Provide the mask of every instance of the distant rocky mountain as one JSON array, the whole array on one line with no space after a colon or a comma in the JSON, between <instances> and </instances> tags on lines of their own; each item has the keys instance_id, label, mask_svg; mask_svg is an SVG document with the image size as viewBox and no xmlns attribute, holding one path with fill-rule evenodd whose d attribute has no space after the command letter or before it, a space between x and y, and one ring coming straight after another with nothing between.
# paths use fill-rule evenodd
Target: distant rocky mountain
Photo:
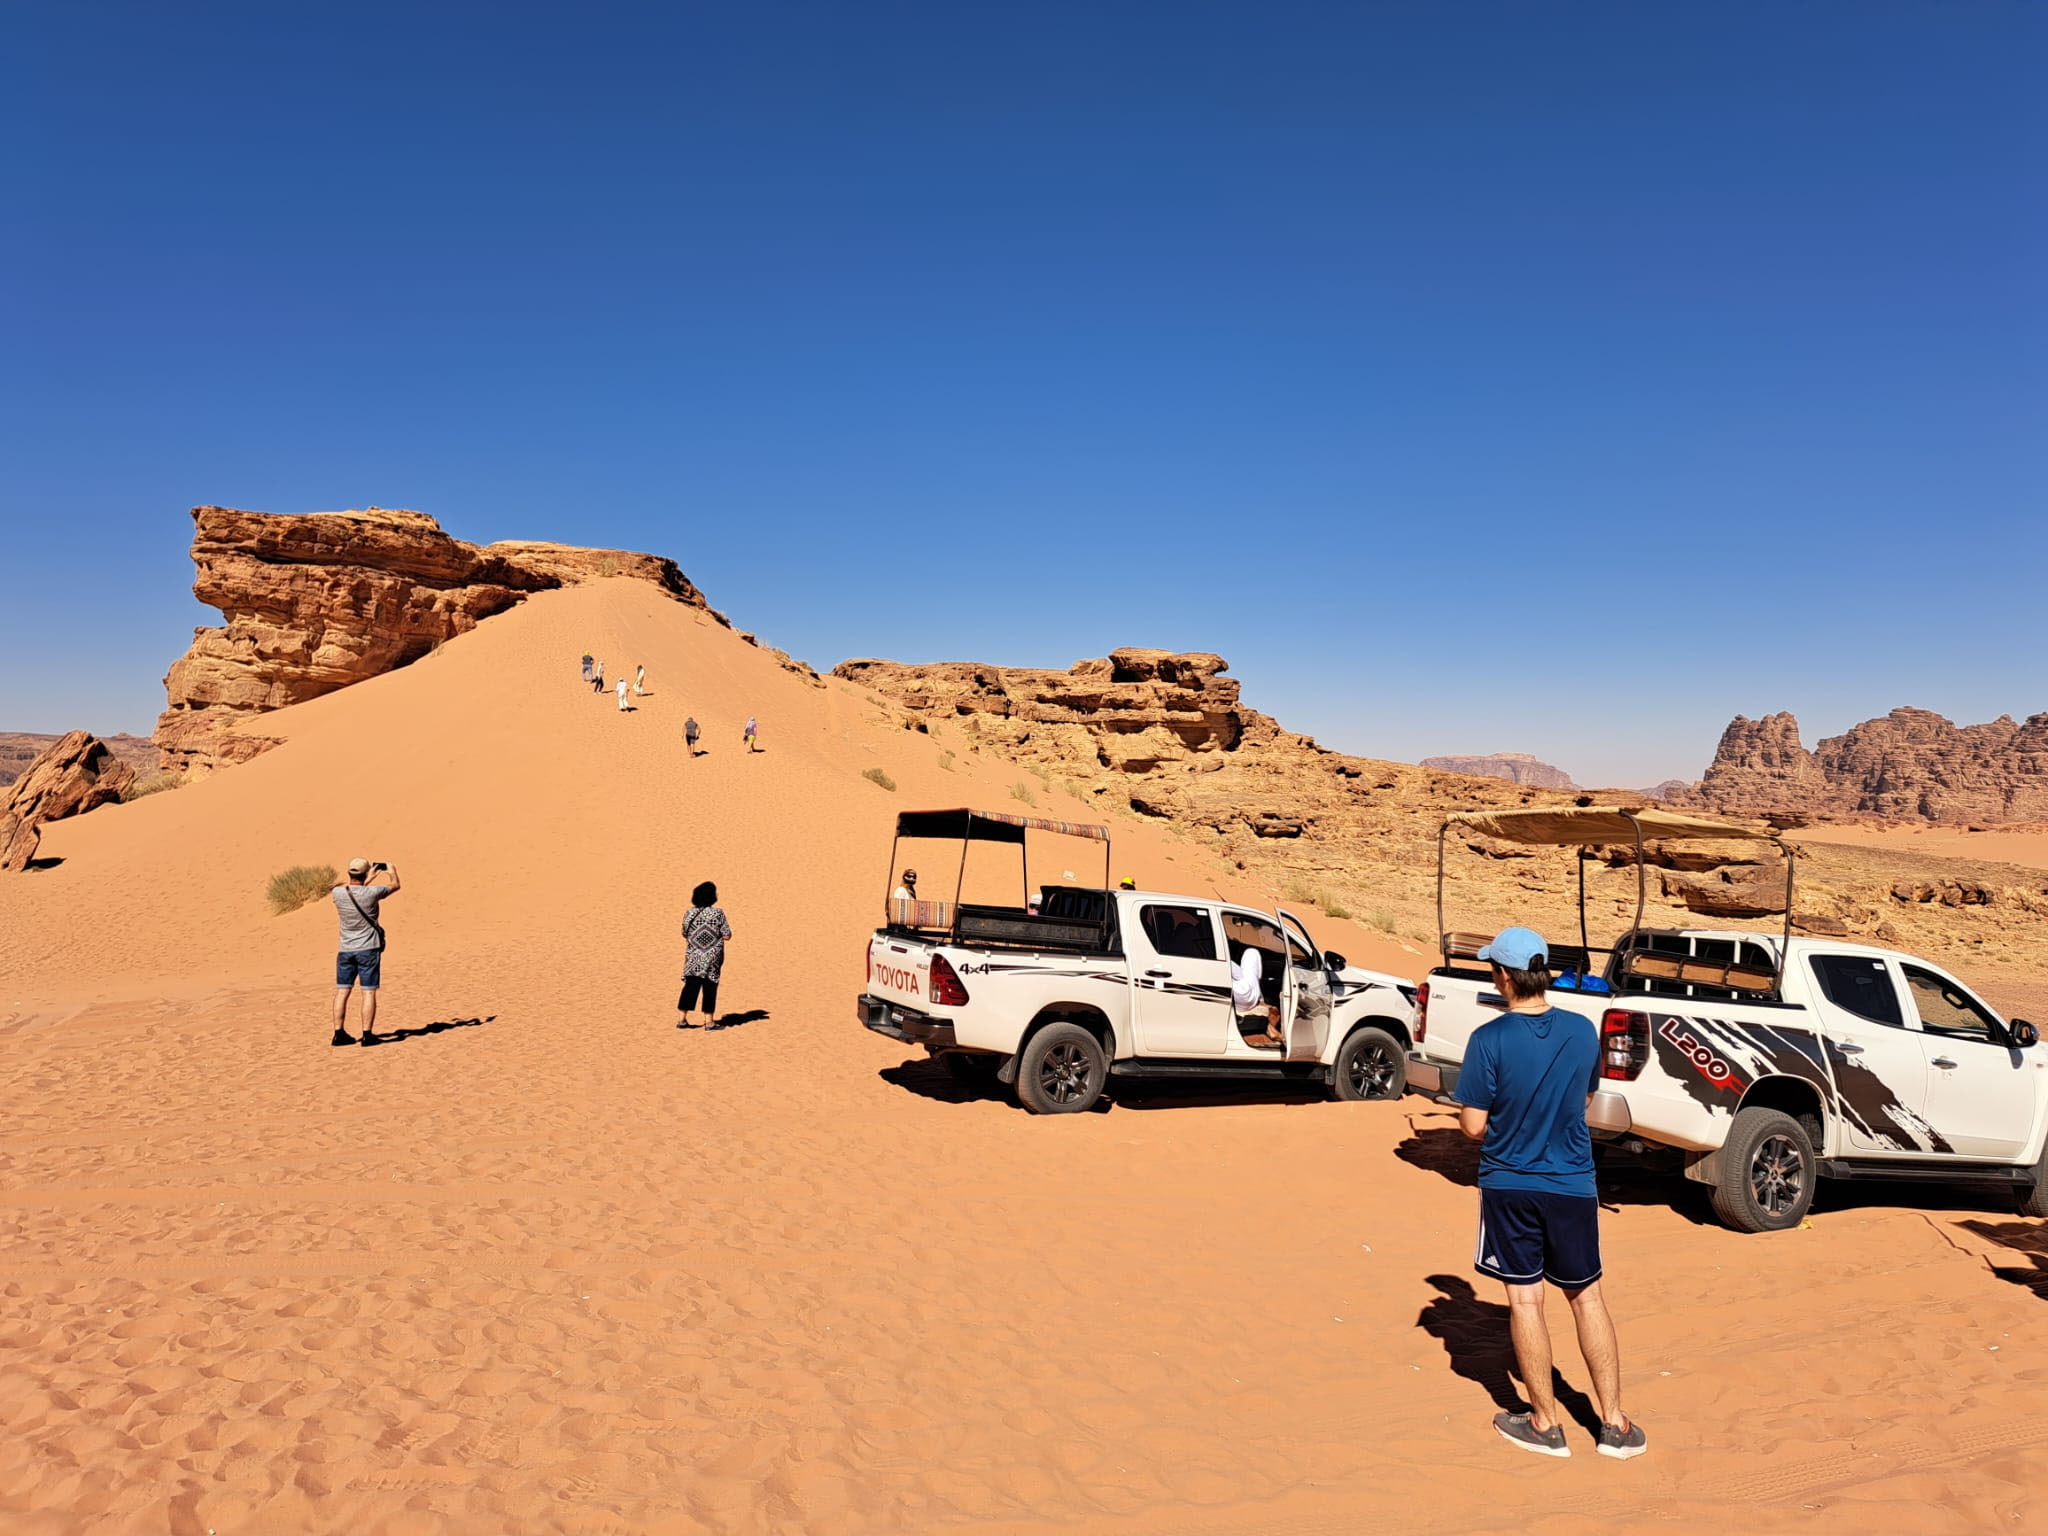
<instances>
[{"instance_id":1,"label":"distant rocky mountain","mask_svg":"<svg viewBox=\"0 0 2048 1536\"><path fill-rule=\"evenodd\" d=\"M1454 755L1429 757L1422 760L1420 766L1437 770L1505 780L1518 784L1544 788L1569 789L1577 786L1565 771L1525 753L1503 752L1484 755Z\"/></svg>"},{"instance_id":2,"label":"distant rocky mountain","mask_svg":"<svg viewBox=\"0 0 2048 1536\"><path fill-rule=\"evenodd\" d=\"M59 735L17 732L0 732L0 789L11 785L35 759L61 739ZM157 762L157 751L152 738L120 734L100 739L116 758L127 763L139 774L154 772Z\"/></svg>"},{"instance_id":3,"label":"distant rocky mountain","mask_svg":"<svg viewBox=\"0 0 2048 1536\"><path fill-rule=\"evenodd\" d=\"M2036 714L2020 725L2007 715L1986 724L1961 726L1929 710L1901 707L1806 750L1793 714L1776 713L1754 721L1740 715L1729 725L1701 782L1682 796L1686 802L1727 814L1867 815L1942 823L2048 820L2048 713Z\"/></svg>"},{"instance_id":4,"label":"distant rocky mountain","mask_svg":"<svg viewBox=\"0 0 2048 1536\"><path fill-rule=\"evenodd\" d=\"M1648 798L1659 801L1682 801L1695 787L1695 781L1679 779L1668 779L1639 792Z\"/></svg>"}]
</instances>

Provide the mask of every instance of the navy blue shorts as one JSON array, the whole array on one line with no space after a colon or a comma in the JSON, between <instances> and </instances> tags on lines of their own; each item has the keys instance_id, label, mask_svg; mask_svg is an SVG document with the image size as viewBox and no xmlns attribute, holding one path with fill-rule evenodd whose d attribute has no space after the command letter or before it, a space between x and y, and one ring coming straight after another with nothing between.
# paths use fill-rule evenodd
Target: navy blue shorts
<instances>
[{"instance_id":1,"label":"navy blue shorts","mask_svg":"<svg viewBox=\"0 0 2048 1536\"><path fill-rule=\"evenodd\" d=\"M1544 1280L1570 1291L1598 1281L1602 1271L1599 1246L1597 1197L1545 1191L1482 1189L1480 1223L1474 1261L1477 1272L1510 1284L1532 1284Z\"/></svg>"},{"instance_id":2,"label":"navy blue shorts","mask_svg":"<svg viewBox=\"0 0 2048 1536\"><path fill-rule=\"evenodd\" d=\"M381 951L339 952L336 967L337 986L344 989L358 983L364 990L376 990L380 987Z\"/></svg>"}]
</instances>

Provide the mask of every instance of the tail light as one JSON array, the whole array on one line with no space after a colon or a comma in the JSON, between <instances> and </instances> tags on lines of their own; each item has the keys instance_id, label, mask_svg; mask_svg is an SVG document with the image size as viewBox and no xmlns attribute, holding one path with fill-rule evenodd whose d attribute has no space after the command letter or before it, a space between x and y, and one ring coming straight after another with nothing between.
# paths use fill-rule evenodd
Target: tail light
<instances>
[{"instance_id":1,"label":"tail light","mask_svg":"<svg viewBox=\"0 0 2048 1536\"><path fill-rule=\"evenodd\" d=\"M1634 1081L1647 1064L1650 1054L1650 1020L1646 1013L1610 1008L1602 1015L1602 1075L1607 1080Z\"/></svg>"},{"instance_id":2,"label":"tail light","mask_svg":"<svg viewBox=\"0 0 2048 1536\"><path fill-rule=\"evenodd\" d=\"M867 983L871 988L873 980L873 949L872 944L866 949L866 979Z\"/></svg>"},{"instance_id":3,"label":"tail light","mask_svg":"<svg viewBox=\"0 0 2048 1536\"><path fill-rule=\"evenodd\" d=\"M1427 1011L1429 999L1429 984L1425 981L1418 987L1415 1001L1414 1040L1418 1045L1426 1039L1427 1025Z\"/></svg>"},{"instance_id":4,"label":"tail light","mask_svg":"<svg viewBox=\"0 0 2048 1536\"><path fill-rule=\"evenodd\" d=\"M931 960L928 991L930 1003L939 1006L962 1006L968 1003L969 997L956 972L943 955L934 953Z\"/></svg>"}]
</instances>

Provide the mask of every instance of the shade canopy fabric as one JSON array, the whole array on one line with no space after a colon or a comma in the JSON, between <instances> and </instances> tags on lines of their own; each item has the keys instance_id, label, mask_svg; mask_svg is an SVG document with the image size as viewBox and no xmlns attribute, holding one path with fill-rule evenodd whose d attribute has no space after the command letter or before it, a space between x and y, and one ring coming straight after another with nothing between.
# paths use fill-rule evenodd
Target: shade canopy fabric
<instances>
[{"instance_id":1,"label":"shade canopy fabric","mask_svg":"<svg viewBox=\"0 0 2048 1536\"><path fill-rule=\"evenodd\" d=\"M1107 826L960 808L948 810L905 812L898 816L896 832L899 838L940 838L1022 844L1029 829L1107 842L1111 841Z\"/></svg>"},{"instance_id":2,"label":"shade canopy fabric","mask_svg":"<svg viewBox=\"0 0 2048 1536\"><path fill-rule=\"evenodd\" d=\"M1563 846L1635 841L1639 829L1643 839L1715 839L1774 840L1778 834L1773 831L1646 806L1611 807L1545 807L1452 814L1445 824L1507 841Z\"/></svg>"}]
</instances>

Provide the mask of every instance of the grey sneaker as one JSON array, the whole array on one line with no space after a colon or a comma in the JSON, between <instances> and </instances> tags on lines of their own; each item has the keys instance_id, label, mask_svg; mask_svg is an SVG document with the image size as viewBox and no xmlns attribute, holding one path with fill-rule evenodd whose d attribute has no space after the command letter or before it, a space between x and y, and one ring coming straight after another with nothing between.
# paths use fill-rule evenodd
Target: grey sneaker
<instances>
[{"instance_id":1,"label":"grey sneaker","mask_svg":"<svg viewBox=\"0 0 2048 1536\"><path fill-rule=\"evenodd\" d=\"M1539 1430L1533 1424L1531 1414L1502 1412L1494 1417L1493 1424L1500 1435L1519 1448L1550 1457L1567 1458L1571 1455L1562 1427L1554 1425L1549 1430Z\"/></svg>"},{"instance_id":2,"label":"grey sneaker","mask_svg":"<svg viewBox=\"0 0 2048 1536\"><path fill-rule=\"evenodd\" d=\"M1618 1459L1630 1459L1643 1454L1647 1450L1646 1436L1642 1427L1631 1420L1627 1429L1619 1429L1612 1425L1602 1424L1597 1450L1599 1454Z\"/></svg>"}]
</instances>

